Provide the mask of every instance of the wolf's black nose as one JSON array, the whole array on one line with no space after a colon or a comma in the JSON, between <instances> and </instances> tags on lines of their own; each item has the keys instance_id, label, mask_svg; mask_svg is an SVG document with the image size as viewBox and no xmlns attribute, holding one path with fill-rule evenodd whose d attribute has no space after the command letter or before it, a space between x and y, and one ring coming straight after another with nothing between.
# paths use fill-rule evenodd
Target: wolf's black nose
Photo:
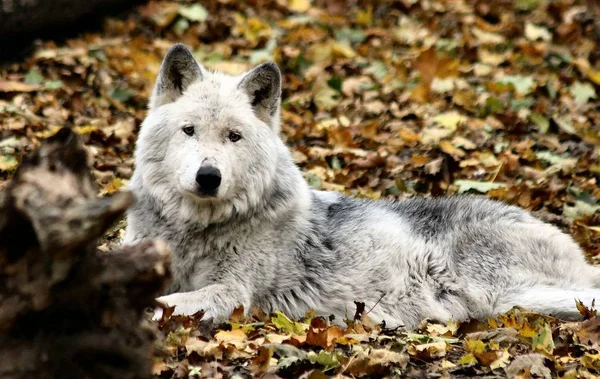
<instances>
[{"instance_id":1,"label":"wolf's black nose","mask_svg":"<svg viewBox=\"0 0 600 379\"><path fill-rule=\"evenodd\" d=\"M221 182L221 175L220 170L215 167L211 166L206 166L200 168L197 173L196 177L196 181L199 186L200 192L211 195L215 193Z\"/></svg>"}]
</instances>

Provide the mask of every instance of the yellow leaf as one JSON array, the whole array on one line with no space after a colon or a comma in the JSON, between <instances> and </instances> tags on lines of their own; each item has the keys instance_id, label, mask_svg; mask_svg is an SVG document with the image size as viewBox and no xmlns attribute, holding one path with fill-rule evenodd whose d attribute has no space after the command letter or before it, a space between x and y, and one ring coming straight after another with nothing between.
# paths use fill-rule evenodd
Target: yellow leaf
<instances>
[{"instance_id":1,"label":"yellow leaf","mask_svg":"<svg viewBox=\"0 0 600 379\"><path fill-rule=\"evenodd\" d=\"M62 127L58 126L51 126L51 127L42 131L38 132L35 133L35 136L39 138L45 139L50 137L57 133L60 128Z\"/></svg>"},{"instance_id":2,"label":"yellow leaf","mask_svg":"<svg viewBox=\"0 0 600 379\"><path fill-rule=\"evenodd\" d=\"M510 361L510 355L507 350L506 348L497 359L488 366L493 370L499 368L503 368L507 366Z\"/></svg>"},{"instance_id":3,"label":"yellow leaf","mask_svg":"<svg viewBox=\"0 0 600 379\"><path fill-rule=\"evenodd\" d=\"M477 340L466 340L465 343L465 347L468 352L475 354L480 354L484 353L486 349L486 345L483 341Z\"/></svg>"},{"instance_id":4,"label":"yellow leaf","mask_svg":"<svg viewBox=\"0 0 600 379\"><path fill-rule=\"evenodd\" d=\"M310 8L310 0L289 0L288 5L288 9L294 12L305 12L309 10Z\"/></svg>"},{"instance_id":5,"label":"yellow leaf","mask_svg":"<svg viewBox=\"0 0 600 379\"><path fill-rule=\"evenodd\" d=\"M521 326L523 327L518 328L519 332L520 335L526 337L533 337L537 335L537 331L528 323L526 322Z\"/></svg>"},{"instance_id":6,"label":"yellow leaf","mask_svg":"<svg viewBox=\"0 0 600 379\"><path fill-rule=\"evenodd\" d=\"M440 141L439 146L442 151L446 153L455 157L464 157L466 154L463 150L454 146L451 142L447 140L442 140L444 141Z\"/></svg>"},{"instance_id":7,"label":"yellow leaf","mask_svg":"<svg viewBox=\"0 0 600 379\"><path fill-rule=\"evenodd\" d=\"M186 340L185 345L186 350L188 355L194 352L198 353L201 356L206 356L213 357L216 359L222 358L222 352L220 348L220 343L215 341L211 341L207 342L195 337L191 337Z\"/></svg>"},{"instance_id":8,"label":"yellow leaf","mask_svg":"<svg viewBox=\"0 0 600 379\"><path fill-rule=\"evenodd\" d=\"M238 342L247 340L247 336L242 329L233 329L235 330L227 331L221 330L215 335L215 339L220 342Z\"/></svg>"},{"instance_id":9,"label":"yellow leaf","mask_svg":"<svg viewBox=\"0 0 600 379\"><path fill-rule=\"evenodd\" d=\"M120 178L114 178L113 180L104 187L100 194L102 196L109 194L112 194L116 192L128 183L128 181Z\"/></svg>"},{"instance_id":10,"label":"yellow leaf","mask_svg":"<svg viewBox=\"0 0 600 379\"><path fill-rule=\"evenodd\" d=\"M168 368L165 362L158 360L157 360L153 363L152 370L152 374L155 375L160 375L163 371L167 371L169 369Z\"/></svg>"},{"instance_id":11,"label":"yellow leaf","mask_svg":"<svg viewBox=\"0 0 600 379\"><path fill-rule=\"evenodd\" d=\"M426 128L422 130L420 137L421 141L424 145L433 144L438 144L441 139L449 137L454 133L454 131L446 128L430 127L431 128Z\"/></svg>"},{"instance_id":12,"label":"yellow leaf","mask_svg":"<svg viewBox=\"0 0 600 379\"><path fill-rule=\"evenodd\" d=\"M456 367L456 364L453 363L445 359L440 362L440 367L444 369L452 369Z\"/></svg>"},{"instance_id":13,"label":"yellow leaf","mask_svg":"<svg viewBox=\"0 0 600 379\"><path fill-rule=\"evenodd\" d=\"M98 128L94 126L90 125L85 125L83 126L77 126L73 128L76 132L83 135L92 133L94 131L98 130Z\"/></svg>"},{"instance_id":14,"label":"yellow leaf","mask_svg":"<svg viewBox=\"0 0 600 379\"><path fill-rule=\"evenodd\" d=\"M437 358L445 356L446 352L447 345L444 341L437 342L415 345L414 348L414 353L419 352L426 352L429 357L433 358ZM409 348L410 353L412 349Z\"/></svg>"},{"instance_id":15,"label":"yellow leaf","mask_svg":"<svg viewBox=\"0 0 600 379\"><path fill-rule=\"evenodd\" d=\"M290 338L290 335L281 335L273 333L270 333L265 336L266 340L271 343L284 343L282 342Z\"/></svg>"},{"instance_id":16,"label":"yellow leaf","mask_svg":"<svg viewBox=\"0 0 600 379\"><path fill-rule=\"evenodd\" d=\"M596 84L600 85L600 71L599 71L591 69L587 71L587 74L588 78Z\"/></svg>"},{"instance_id":17,"label":"yellow leaf","mask_svg":"<svg viewBox=\"0 0 600 379\"><path fill-rule=\"evenodd\" d=\"M10 172L16 169L18 165L18 161L12 156L0 156L0 171L5 171Z\"/></svg>"},{"instance_id":18,"label":"yellow leaf","mask_svg":"<svg viewBox=\"0 0 600 379\"><path fill-rule=\"evenodd\" d=\"M458 325L455 321L450 320L447 325L435 324L430 324L427 326L427 330L430 334L437 335L443 335L447 336L454 335L458 329Z\"/></svg>"},{"instance_id":19,"label":"yellow leaf","mask_svg":"<svg viewBox=\"0 0 600 379\"><path fill-rule=\"evenodd\" d=\"M455 111L451 111L449 112L443 113L433 118L433 121L438 125L451 130L456 130L459 124L465 123L468 118Z\"/></svg>"},{"instance_id":20,"label":"yellow leaf","mask_svg":"<svg viewBox=\"0 0 600 379\"><path fill-rule=\"evenodd\" d=\"M581 362L585 367L596 370L600 370L600 352L599 354L595 354L585 353L585 355L581 358Z\"/></svg>"},{"instance_id":21,"label":"yellow leaf","mask_svg":"<svg viewBox=\"0 0 600 379\"><path fill-rule=\"evenodd\" d=\"M335 342L336 344L345 345L352 345L357 344L361 341L358 341L357 339L347 336L343 336L341 337L336 339Z\"/></svg>"},{"instance_id":22,"label":"yellow leaf","mask_svg":"<svg viewBox=\"0 0 600 379\"><path fill-rule=\"evenodd\" d=\"M477 359L475 357L472 353L469 353L461 357L457 363L460 365L473 365L478 363Z\"/></svg>"},{"instance_id":23,"label":"yellow leaf","mask_svg":"<svg viewBox=\"0 0 600 379\"><path fill-rule=\"evenodd\" d=\"M373 9L372 5L370 5L364 10L359 10L357 13L356 19L356 23L360 25L367 26L371 25L373 21Z\"/></svg>"},{"instance_id":24,"label":"yellow leaf","mask_svg":"<svg viewBox=\"0 0 600 379\"><path fill-rule=\"evenodd\" d=\"M348 45L344 43L338 42L337 41L332 44L332 51L338 56L340 56L346 58L352 58L356 56L356 52Z\"/></svg>"},{"instance_id":25,"label":"yellow leaf","mask_svg":"<svg viewBox=\"0 0 600 379\"><path fill-rule=\"evenodd\" d=\"M370 365L375 366L383 366L398 365L405 368L410 358L405 354L403 354L385 349L374 349L370 351L369 357Z\"/></svg>"}]
</instances>

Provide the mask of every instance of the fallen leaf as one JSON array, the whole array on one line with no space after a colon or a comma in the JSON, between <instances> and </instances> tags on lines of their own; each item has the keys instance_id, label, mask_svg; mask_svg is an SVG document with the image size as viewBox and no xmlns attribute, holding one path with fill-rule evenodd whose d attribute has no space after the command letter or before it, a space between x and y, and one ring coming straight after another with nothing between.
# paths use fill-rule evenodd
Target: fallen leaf
<instances>
[{"instance_id":1,"label":"fallen leaf","mask_svg":"<svg viewBox=\"0 0 600 379\"><path fill-rule=\"evenodd\" d=\"M8 81L0 80L0 92L29 92L36 91L42 88L39 84L29 84L20 82L12 81Z\"/></svg>"},{"instance_id":2,"label":"fallen leaf","mask_svg":"<svg viewBox=\"0 0 600 379\"><path fill-rule=\"evenodd\" d=\"M310 0L289 0L288 3L288 9L294 12L300 12L300 13L308 11L310 8L311 4Z\"/></svg>"},{"instance_id":3,"label":"fallen leaf","mask_svg":"<svg viewBox=\"0 0 600 379\"><path fill-rule=\"evenodd\" d=\"M532 346L534 350L540 351L548 354L552 354L555 347L552 335L552 331L549 325L546 322L540 330L538 335L533 337L532 342Z\"/></svg>"},{"instance_id":4,"label":"fallen leaf","mask_svg":"<svg viewBox=\"0 0 600 379\"><path fill-rule=\"evenodd\" d=\"M462 115L455 111L450 111L452 112L447 112L434 117L433 120L436 124L450 130L456 130L459 124L463 123L467 120L466 116Z\"/></svg>"},{"instance_id":5,"label":"fallen leaf","mask_svg":"<svg viewBox=\"0 0 600 379\"><path fill-rule=\"evenodd\" d=\"M505 75L499 79L498 78L498 82L504 84L512 85L517 93L521 95L525 95L531 92L535 87L535 82L531 76L509 75Z\"/></svg>"},{"instance_id":6,"label":"fallen leaf","mask_svg":"<svg viewBox=\"0 0 600 379\"><path fill-rule=\"evenodd\" d=\"M596 99L597 97L594 87L588 83L582 83L577 81L569 88L570 92L573 97L576 104L581 105L585 104L591 99Z\"/></svg>"},{"instance_id":7,"label":"fallen leaf","mask_svg":"<svg viewBox=\"0 0 600 379\"><path fill-rule=\"evenodd\" d=\"M12 156L0 156L0 171L10 172L15 171L18 165L18 161Z\"/></svg>"},{"instance_id":8,"label":"fallen leaf","mask_svg":"<svg viewBox=\"0 0 600 379\"><path fill-rule=\"evenodd\" d=\"M541 40L546 41L550 41L552 38L552 34L546 28L534 24L529 22L525 23L525 37L532 41Z\"/></svg>"},{"instance_id":9,"label":"fallen leaf","mask_svg":"<svg viewBox=\"0 0 600 379\"><path fill-rule=\"evenodd\" d=\"M208 17L208 11L202 5L198 4L194 4L189 6L182 6L178 9L178 13L190 21L195 22L205 22Z\"/></svg>"}]
</instances>

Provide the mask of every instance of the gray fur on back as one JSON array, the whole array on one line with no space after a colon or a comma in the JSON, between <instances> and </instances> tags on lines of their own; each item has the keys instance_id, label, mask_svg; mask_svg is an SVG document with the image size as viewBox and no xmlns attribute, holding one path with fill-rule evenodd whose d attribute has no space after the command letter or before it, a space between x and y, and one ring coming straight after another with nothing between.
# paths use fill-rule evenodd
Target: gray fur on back
<instances>
[{"instance_id":1,"label":"gray fur on back","mask_svg":"<svg viewBox=\"0 0 600 379\"><path fill-rule=\"evenodd\" d=\"M176 93L161 94L157 87L149 114L143 125L136 149L136 169L130 185L139 200L129 213L125 243L160 237L172 245L174 278L168 295L158 299L176 307L176 312L188 314L204 309L208 318L226 318L237 305L262 307L265 311L281 310L295 318L313 309L323 316L334 315L339 321L355 313L354 301L364 302L374 320L413 328L423 317L437 320L481 318L503 312L516 305L569 318L577 316L574 297L588 302L600 296L600 271L586 262L580 249L570 237L519 208L477 197L462 197L429 199L415 198L396 202L355 199L336 193L310 190L279 135L280 77L274 65L263 65L241 78L206 71L194 62L181 63L182 55L167 57L160 72L168 72L170 61L177 62L177 67L191 67L197 80ZM191 192L194 172L208 159L223 172L222 191L213 199L196 198ZM197 139L183 137L179 127L187 122L197 127ZM233 127L245 137L234 144L220 138ZM169 88L159 76L159 85Z\"/></svg>"}]
</instances>

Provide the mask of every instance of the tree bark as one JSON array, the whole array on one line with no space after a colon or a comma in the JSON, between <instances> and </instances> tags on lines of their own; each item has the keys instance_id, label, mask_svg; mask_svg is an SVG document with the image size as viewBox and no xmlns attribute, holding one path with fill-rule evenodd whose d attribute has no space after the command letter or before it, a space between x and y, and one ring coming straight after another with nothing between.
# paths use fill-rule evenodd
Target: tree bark
<instances>
[{"instance_id":1,"label":"tree bark","mask_svg":"<svg viewBox=\"0 0 600 379\"><path fill-rule=\"evenodd\" d=\"M85 150L78 136L69 129L64 128L41 145L39 150L24 159L7 188L0 195L0 378L145 378L151 376L153 346L156 330L146 318L145 309L154 305L154 299L163 288L170 276L170 256L168 247L159 241L151 241L105 253L96 248L97 240L134 200L130 193L124 192L109 198L96 198L97 190L90 173Z\"/></svg>"}]
</instances>

